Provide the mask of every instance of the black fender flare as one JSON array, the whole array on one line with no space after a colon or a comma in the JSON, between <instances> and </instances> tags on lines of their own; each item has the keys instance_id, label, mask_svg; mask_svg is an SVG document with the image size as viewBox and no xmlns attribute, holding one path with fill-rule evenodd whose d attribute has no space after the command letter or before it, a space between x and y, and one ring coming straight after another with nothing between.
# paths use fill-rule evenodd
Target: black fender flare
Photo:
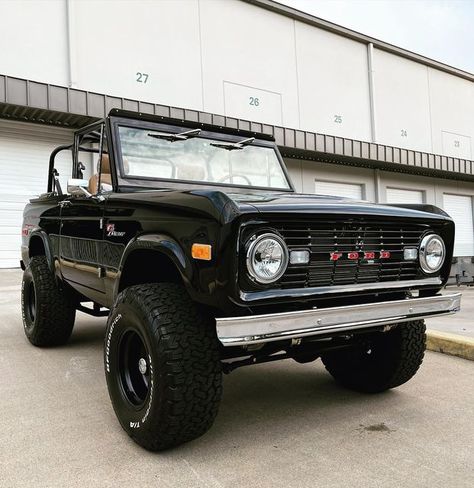
<instances>
[{"instance_id":1,"label":"black fender flare","mask_svg":"<svg viewBox=\"0 0 474 488\"><path fill-rule=\"evenodd\" d=\"M42 240L46 258L51 272L55 274L54 262L54 258L51 244L50 239L47 233L43 230L38 228L39 229L34 229L30 233L28 240L28 252L30 253L32 240L39 238ZM29 260L31 257L29 253L28 258Z\"/></svg>"},{"instance_id":2,"label":"black fender flare","mask_svg":"<svg viewBox=\"0 0 474 488\"><path fill-rule=\"evenodd\" d=\"M149 250L160 253L169 258L176 267L182 278L187 289L189 287L193 274L193 266L191 261L179 243L175 239L168 235L164 234L152 233L154 234L144 234L137 237L128 243L122 255L119 267L119 274L114 287L114 296L117 296L120 288L121 276L128 258L134 251L141 250Z\"/></svg>"}]
</instances>

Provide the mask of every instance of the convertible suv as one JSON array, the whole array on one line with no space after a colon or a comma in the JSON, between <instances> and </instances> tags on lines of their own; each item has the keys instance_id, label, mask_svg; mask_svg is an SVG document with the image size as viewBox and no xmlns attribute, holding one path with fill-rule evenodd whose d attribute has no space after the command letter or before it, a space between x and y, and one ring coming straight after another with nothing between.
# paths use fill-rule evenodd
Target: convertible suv
<instances>
[{"instance_id":1,"label":"convertible suv","mask_svg":"<svg viewBox=\"0 0 474 488\"><path fill-rule=\"evenodd\" d=\"M328 372L341 384L361 392L379 392L404 384L418 371L425 351L425 317L454 313L460 308L460 294L439 294L449 276L454 240L454 223L441 209L427 205L377 205L361 201L296 193L274 140L267 135L112 109L107 118L76 132L72 145L57 147L50 156L47 192L26 205L22 233L22 312L25 334L33 346L64 345L71 335L77 311L97 316L108 316L104 348L105 374L112 405L123 429L140 445L150 450L162 450L196 438L209 430L217 414L222 391L222 375L242 366L289 358L303 364L321 358ZM67 189L62 190L58 170L66 159L57 155L68 152L72 159Z\"/></svg>"}]
</instances>

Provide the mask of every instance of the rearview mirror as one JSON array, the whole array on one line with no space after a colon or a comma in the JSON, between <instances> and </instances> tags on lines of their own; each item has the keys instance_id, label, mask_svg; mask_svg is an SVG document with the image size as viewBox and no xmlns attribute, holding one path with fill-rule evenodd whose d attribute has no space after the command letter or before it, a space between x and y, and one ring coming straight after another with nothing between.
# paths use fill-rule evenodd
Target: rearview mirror
<instances>
[{"instance_id":1,"label":"rearview mirror","mask_svg":"<svg viewBox=\"0 0 474 488\"><path fill-rule=\"evenodd\" d=\"M88 196L88 197L92 196L88 189L88 180L84 179L77 179L73 178L68 180L67 186L67 190L69 194L76 196Z\"/></svg>"}]
</instances>

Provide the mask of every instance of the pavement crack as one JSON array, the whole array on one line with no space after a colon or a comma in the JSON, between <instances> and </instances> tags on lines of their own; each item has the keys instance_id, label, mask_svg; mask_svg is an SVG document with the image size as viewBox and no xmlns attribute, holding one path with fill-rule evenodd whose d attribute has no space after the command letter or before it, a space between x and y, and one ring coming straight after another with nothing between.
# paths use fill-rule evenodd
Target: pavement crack
<instances>
[{"instance_id":1,"label":"pavement crack","mask_svg":"<svg viewBox=\"0 0 474 488\"><path fill-rule=\"evenodd\" d=\"M391 429L383 422L379 423L366 426L362 424L361 423L358 429L357 429L360 433L367 432L376 432L389 433L396 432L396 430L392 429Z\"/></svg>"}]
</instances>

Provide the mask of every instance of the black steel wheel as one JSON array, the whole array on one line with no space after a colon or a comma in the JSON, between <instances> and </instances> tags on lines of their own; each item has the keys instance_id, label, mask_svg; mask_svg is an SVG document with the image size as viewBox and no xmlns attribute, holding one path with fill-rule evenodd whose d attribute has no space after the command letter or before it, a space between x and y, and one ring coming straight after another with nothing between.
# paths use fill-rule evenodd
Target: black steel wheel
<instances>
[{"instance_id":1,"label":"black steel wheel","mask_svg":"<svg viewBox=\"0 0 474 488\"><path fill-rule=\"evenodd\" d=\"M32 280L27 287L25 291L26 307L25 311L29 319L29 326L33 325L35 320L36 314L36 293L34 283Z\"/></svg>"},{"instance_id":2,"label":"black steel wheel","mask_svg":"<svg viewBox=\"0 0 474 488\"><path fill-rule=\"evenodd\" d=\"M105 340L104 357L107 385L113 408L123 428L133 440L146 449L156 451L173 447L201 436L210 428L217 414L222 390L222 377L219 350L214 321L201 313L192 301L184 288L177 284L163 283L132 286L120 293L109 315Z\"/></svg>"},{"instance_id":3,"label":"black steel wheel","mask_svg":"<svg viewBox=\"0 0 474 488\"><path fill-rule=\"evenodd\" d=\"M141 335L135 330L131 329L124 332L119 342L118 361L118 371L121 387L126 397L131 404L137 407L142 406L148 397L151 385L150 366L151 359Z\"/></svg>"}]
</instances>

